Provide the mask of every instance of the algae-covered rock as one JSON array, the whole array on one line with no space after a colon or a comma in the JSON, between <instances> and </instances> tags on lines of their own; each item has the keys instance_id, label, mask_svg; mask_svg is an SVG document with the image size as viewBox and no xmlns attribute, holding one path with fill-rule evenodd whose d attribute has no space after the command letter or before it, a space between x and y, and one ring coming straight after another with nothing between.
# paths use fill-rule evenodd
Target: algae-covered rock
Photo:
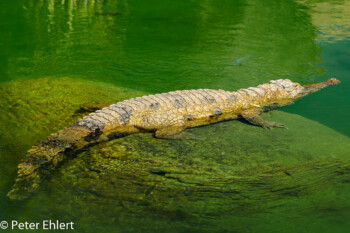
<instances>
[{"instance_id":1,"label":"algae-covered rock","mask_svg":"<svg viewBox=\"0 0 350 233\"><path fill-rule=\"evenodd\" d=\"M12 185L19 161L26 156L26 151L39 141L44 139L51 134L69 125L82 117L85 113L80 111L80 106L85 103L100 103L109 104L129 98L137 96L144 95L144 93L125 88L119 87L101 82L97 82L79 79L67 78L57 78L45 77L39 79L23 81L13 81L4 83L0 83L0 156L1 161L0 168L3 178L1 182L5 184L0 186L0 190L4 188L4 192L9 192L8 187L6 191L3 185Z\"/></svg>"},{"instance_id":2,"label":"algae-covered rock","mask_svg":"<svg viewBox=\"0 0 350 233\"><path fill-rule=\"evenodd\" d=\"M150 134L132 135L94 146L81 153L64 165L53 177L44 184L43 195L37 198L42 201L48 198L67 208L77 205L83 208L77 211L82 215L92 211L97 219L105 218L107 224L116 219L133 224L148 215L145 222L163 221L163 230L167 228L167 224L174 225L177 220L198 221L207 224L229 216L237 216L270 211L281 205L281 201L293 198L303 198L321 192L332 184L347 182L350 176L350 139L322 125L299 116L278 111L269 114L265 114L265 118L287 124L289 129L267 130L238 121L230 121L188 130L204 140L181 140L177 141L156 139ZM75 198L68 200L66 196ZM95 217L90 217L90 222ZM125 215L129 216L125 221Z\"/></svg>"},{"instance_id":3,"label":"algae-covered rock","mask_svg":"<svg viewBox=\"0 0 350 233\"><path fill-rule=\"evenodd\" d=\"M194 232L198 230L205 232L204 227L209 232L232 232L229 223L234 221L237 232L251 232L242 225L243 217L274 211L294 199L303 200L317 196L323 196L329 186L350 183L350 139L318 123L299 116L278 111L264 114L265 119L286 124L289 129L266 130L240 121L229 121L187 130L203 140L165 140L155 139L150 133L131 135L96 145L78 153L55 171L41 186L38 193L29 200L21 204L28 216L32 213L39 219L60 219L70 221L74 220L78 230L86 232L99 230L103 231L140 232L150 231L155 232ZM86 102L109 103L144 94L104 84L64 78L59 79L44 78L36 80L9 83L0 85L0 94L7 97L1 100L1 115L2 142L0 154L2 160L1 173L6 181L4 196L15 178L15 170L20 158L25 157L25 151L41 139L71 123L84 114L77 112L80 105ZM313 207L307 211L320 211ZM219 221L228 221L222 226ZM304 212L306 207L300 207Z\"/></svg>"}]
</instances>

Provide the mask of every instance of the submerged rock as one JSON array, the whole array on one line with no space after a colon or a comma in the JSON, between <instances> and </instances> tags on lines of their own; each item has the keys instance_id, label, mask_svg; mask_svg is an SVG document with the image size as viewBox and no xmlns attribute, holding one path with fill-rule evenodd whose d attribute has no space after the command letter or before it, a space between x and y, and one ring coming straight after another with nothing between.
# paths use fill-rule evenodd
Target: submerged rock
<instances>
[{"instance_id":1,"label":"submerged rock","mask_svg":"<svg viewBox=\"0 0 350 233\"><path fill-rule=\"evenodd\" d=\"M85 103L96 103L111 104L121 100L145 94L144 93L100 82L95 82L86 80L67 78L56 78L46 77L33 80L8 82L0 84L0 129L2 133L0 135L0 158L2 162L0 164L1 175L6 178L3 185L0 186L1 190L5 186L12 185L15 179L14 176L21 159L25 158L27 151L40 140L44 139L51 134L71 124L88 113L81 111L81 106ZM33 179L41 180L41 177L33 177ZM3 193L9 188L4 189ZM22 182L24 187L25 181Z\"/></svg>"},{"instance_id":2,"label":"submerged rock","mask_svg":"<svg viewBox=\"0 0 350 233\"><path fill-rule=\"evenodd\" d=\"M27 206L41 207L40 213L44 217L69 216L69 220L75 219L79 228L89 231L91 223L98 221L100 226L129 232L153 229L153 232L172 229L185 231L197 229L194 223L208 224L207 231L229 230L232 225L218 226L220 219L237 222L240 216L265 212L272 212L277 208L283 208L284 203L295 198L299 200L316 196L334 184L348 183L350 179L350 139L320 124L296 115L274 110L263 117L268 120L286 124L289 129L266 130L237 120L187 130L203 140L162 140L153 138L152 134L142 134L132 135L99 144L82 151L66 162L44 182L36 195L27 202ZM75 121L82 113L76 112L82 104L88 102L110 103L142 94L137 92L127 93L120 88L97 83L68 79L44 79L8 84L0 90L7 100L2 100L1 127L7 133L0 136L5 145L0 155L7 167L12 167L11 172L2 171L10 185L15 178L14 171L19 160L36 140L42 138ZM235 229L241 232L250 232L236 224ZM11 150L16 144L18 149ZM197 226L203 232L203 226ZM176 225L179 220L182 224Z\"/></svg>"},{"instance_id":3,"label":"submerged rock","mask_svg":"<svg viewBox=\"0 0 350 233\"><path fill-rule=\"evenodd\" d=\"M350 142L348 138L328 128L299 116L274 110L267 118L274 121L286 123L290 129L265 130L239 121L231 121L188 130L204 140L185 140L177 141L156 139L150 134L132 135L94 146L81 153L67 163L49 180L45 184L39 200L54 200L67 208L75 205L84 206L82 212L93 212L101 217L123 219L127 215L127 221L136 221L147 216L149 223L163 218L163 230L168 220L172 226L177 221L200 222L207 224L229 216L236 216L273 211L285 201L295 198L301 199L305 197L316 195L334 184L346 182L350 176ZM67 197L75 197L68 201Z\"/></svg>"}]
</instances>

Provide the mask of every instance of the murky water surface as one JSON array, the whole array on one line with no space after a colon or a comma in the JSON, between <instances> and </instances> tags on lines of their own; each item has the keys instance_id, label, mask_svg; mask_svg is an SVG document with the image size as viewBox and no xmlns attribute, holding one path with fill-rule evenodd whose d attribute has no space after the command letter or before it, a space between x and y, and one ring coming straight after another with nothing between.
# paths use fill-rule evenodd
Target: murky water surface
<instances>
[{"instance_id":1,"label":"murky water surface","mask_svg":"<svg viewBox=\"0 0 350 233\"><path fill-rule=\"evenodd\" d=\"M350 204L350 58L350 1L286 0L188 1L46 0L32 1L0 1L0 176L0 221L41 222L46 219L74 222L75 232L279 232L323 232L342 233L349 232ZM84 115L76 110L85 102L111 103L136 96L182 89L207 88L233 90L257 85L273 79L286 78L304 84L321 81L336 76L342 83L307 97L288 107L264 115L265 118L287 124L290 130L276 129L269 132L237 120L189 130L204 141L179 141L155 140L150 134L134 135L108 142L86 149L64 164L43 182L37 193L23 201L10 201L6 196L16 177L17 164L25 157L26 151L38 141L66 126Z\"/></svg>"}]
</instances>

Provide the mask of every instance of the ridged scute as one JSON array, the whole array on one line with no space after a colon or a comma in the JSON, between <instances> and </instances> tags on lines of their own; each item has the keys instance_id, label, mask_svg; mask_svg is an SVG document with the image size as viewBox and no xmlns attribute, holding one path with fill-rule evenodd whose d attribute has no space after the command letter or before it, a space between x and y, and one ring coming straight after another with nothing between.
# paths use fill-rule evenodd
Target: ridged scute
<instances>
[{"instance_id":1,"label":"ridged scute","mask_svg":"<svg viewBox=\"0 0 350 233\"><path fill-rule=\"evenodd\" d=\"M121 104L117 103L117 104L110 105L110 106L97 111L89 115L78 121L78 125L83 126L85 126L94 131L98 129L101 130L105 128L107 124L112 125L125 125L129 122L130 116L131 116L133 112L133 108L126 104Z\"/></svg>"}]
</instances>

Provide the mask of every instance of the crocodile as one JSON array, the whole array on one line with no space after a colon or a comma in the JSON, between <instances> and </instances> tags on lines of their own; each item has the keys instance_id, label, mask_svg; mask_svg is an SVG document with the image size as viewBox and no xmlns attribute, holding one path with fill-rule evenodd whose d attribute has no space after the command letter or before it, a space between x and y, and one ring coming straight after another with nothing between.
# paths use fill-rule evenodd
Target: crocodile
<instances>
[{"instance_id":1,"label":"crocodile","mask_svg":"<svg viewBox=\"0 0 350 233\"><path fill-rule=\"evenodd\" d=\"M11 199L23 199L38 188L40 182L46 177L65 160L71 158L80 150L85 147L101 142L136 133L154 132L155 138L168 139L198 139L194 136L183 131L187 128L206 125L226 120L231 120L241 118L245 119L248 123L268 129L276 128L287 128L283 124L266 121L261 117L261 113L280 107L292 104L295 100L329 86L340 83L338 79L332 78L323 82L306 85L302 85L293 82L288 79L271 80L270 82L254 87L239 90L234 92L221 90L203 89L174 91L166 93L151 95L129 99L104 107L100 104L96 108L103 108L93 112L67 127L53 134L43 141L32 147L28 152L26 157L18 166L18 175L15 183L8 195ZM93 105L89 105L89 109L95 109Z\"/></svg>"}]
</instances>

